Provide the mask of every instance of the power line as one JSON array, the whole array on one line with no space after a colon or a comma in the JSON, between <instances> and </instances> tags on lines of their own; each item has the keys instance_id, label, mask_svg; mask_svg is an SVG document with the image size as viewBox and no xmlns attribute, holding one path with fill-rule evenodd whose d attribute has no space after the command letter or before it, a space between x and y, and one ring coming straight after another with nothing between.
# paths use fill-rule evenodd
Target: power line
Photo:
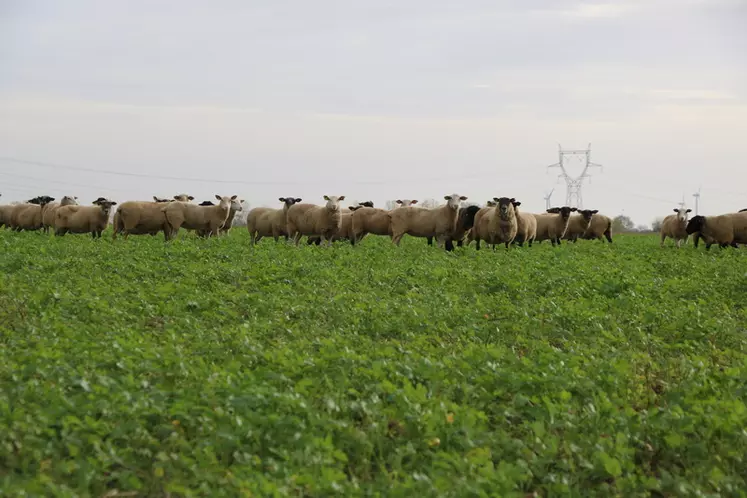
<instances>
[{"instance_id":1,"label":"power line","mask_svg":"<svg viewBox=\"0 0 747 498\"><path fill-rule=\"evenodd\" d=\"M54 169L63 169L110 175L119 176L187 182L226 184L267 185L305 185L316 182L312 180L295 181L291 180L276 181L234 180L179 177L160 175L103 170L78 166L66 165L4 156L0 156L0 161L29 165ZM422 177L407 179L399 178L395 179L354 181L348 182L354 185L377 185L396 184L416 182L420 183L481 178L495 176L495 171L486 171L467 175L454 175L439 177ZM318 183L328 183L327 179L317 180Z\"/></svg>"},{"instance_id":2,"label":"power line","mask_svg":"<svg viewBox=\"0 0 747 498\"><path fill-rule=\"evenodd\" d=\"M25 179L40 182L57 183L64 185L87 188L99 190L107 190L113 192L127 193L126 191L119 189L113 189L109 187L103 187L85 184L42 178L33 177L0 171L0 175L8 176L21 179Z\"/></svg>"}]
</instances>

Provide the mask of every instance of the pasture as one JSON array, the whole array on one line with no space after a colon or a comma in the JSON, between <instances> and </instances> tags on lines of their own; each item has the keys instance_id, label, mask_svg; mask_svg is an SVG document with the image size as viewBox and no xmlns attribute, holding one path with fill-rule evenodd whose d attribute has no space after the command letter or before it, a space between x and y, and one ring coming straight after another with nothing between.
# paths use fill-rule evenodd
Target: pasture
<instances>
[{"instance_id":1,"label":"pasture","mask_svg":"<svg viewBox=\"0 0 747 498\"><path fill-rule=\"evenodd\" d=\"M648 496L744 496L747 485L747 253L743 250L659 249L657 236L616 235L614 245L595 241L475 252L473 246L447 253L405 236L400 248L371 235L357 247L294 247L265 240L252 249L247 231L235 228L229 237L202 239L184 235L167 245L161 236L112 241L110 228L100 241L84 236L53 237L0 230L0 496Z\"/></svg>"}]
</instances>

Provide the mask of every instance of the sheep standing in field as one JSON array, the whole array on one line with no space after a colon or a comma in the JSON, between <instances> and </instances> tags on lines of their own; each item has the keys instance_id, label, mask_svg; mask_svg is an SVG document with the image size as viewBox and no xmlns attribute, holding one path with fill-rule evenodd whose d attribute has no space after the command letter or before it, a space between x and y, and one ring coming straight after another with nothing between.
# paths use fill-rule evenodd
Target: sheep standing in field
<instances>
[{"instance_id":1,"label":"sheep standing in field","mask_svg":"<svg viewBox=\"0 0 747 498\"><path fill-rule=\"evenodd\" d=\"M10 213L10 225L12 229L19 232L23 230L30 231L35 231L42 228L43 215L46 210L46 206L56 199L48 196L40 196L30 200L26 203L14 206Z\"/></svg>"},{"instance_id":2,"label":"sheep standing in field","mask_svg":"<svg viewBox=\"0 0 747 498\"><path fill-rule=\"evenodd\" d=\"M390 213L395 210L413 206L419 201L399 198L396 202L397 206L391 210L387 210L374 207L372 202L370 205L362 204L363 208L355 211L352 218L353 244L359 243L366 235L370 234L384 236L391 236L391 220ZM428 242L430 246L432 243L432 237L428 237Z\"/></svg>"},{"instance_id":3,"label":"sheep standing in field","mask_svg":"<svg viewBox=\"0 0 747 498\"><path fill-rule=\"evenodd\" d=\"M737 213L731 213L718 216L694 216L688 223L686 229L686 234L692 234L699 232L706 242L706 250L709 250L713 243L718 243L722 248L730 245L737 248L737 244L747 244L747 212L739 212Z\"/></svg>"},{"instance_id":4,"label":"sheep standing in field","mask_svg":"<svg viewBox=\"0 0 747 498\"><path fill-rule=\"evenodd\" d=\"M288 209L287 218L287 233L293 240L297 247L302 236L320 236L322 241L331 246L333 236L339 231L342 221L342 215L339 203L344 200L346 196L328 196L323 197L327 201L325 206L318 206L311 204L294 204Z\"/></svg>"},{"instance_id":5,"label":"sheep standing in field","mask_svg":"<svg viewBox=\"0 0 747 498\"><path fill-rule=\"evenodd\" d=\"M518 222L514 205L516 199L504 197L498 198L494 198L495 206L480 209L482 213L478 219L476 214L476 222L470 234L470 241L476 241L476 249L480 250L481 239L492 245L494 250L497 244L504 243L507 249L515 238L518 232Z\"/></svg>"},{"instance_id":6,"label":"sheep standing in field","mask_svg":"<svg viewBox=\"0 0 747 498\"><path fill-rule=\"evenodd\" d=\"M566 206L547 209L546 213L532 215L536 218L537 224L537 231L535 241L551 240L552 246L559 245L567 230L570 220L571 214L578 209Z\"/></svg>"},{"instance_id":7,"label":"sheep standing in field","mask_svg":"<svg viewBox=\"0 0 747 498\"><path fill-rule=\"evenodd\" d=\"M535 217L530 213L524 213L519 211L520 202L516 201L513 203L517 221L517 233L514 242L516 242L521 248L526 241L531 248L536 237L537 227L537 222Z\"/></svg>"},{"instance_id":8,"label":"sheep standing in field","mask_svg":"<svg viewBox=\"0 0 747 498\"><path fill-rule=\"evenodd\" d=\"M582 237L587 230L593 218L594 214L598 213L598 210L590 210L587 209L583 210L578 210L577 213L570 216L567 229L562 239L572 241L576 243L579 238Z\"/></svg>"},{"instance_id":9,"label":"sheep standing in field","mask_svg":"<svg viewBox=\"0 0 747 498\"><path fill-rule=\"evenodd\" d=\"M452 251L454 247L454 241L456 241L458 247L462 247L464 244L464 240L473 228L476 215L481 207L472 205L464 208L460 208L457 219L454 232L453 233L446 242L446 251Z\"/></svg>"},{"instance_id":10,"label":"sheep standing in field","mask_svg":"<svg viewBox=\"0 0 747 498\"><path fill-rule=\"evenodd\" d=\"M242 206L243 200L235 199L231 201L231 205L228 217L223 226L220 227L218 231L218 235L228 235L231 227L235 218L236 213L241 212L243 208ZM204 229L197 231L199 237L208 237L208 231ZM197 206L214 206L215 204L210 201L204 201Z\"/></svg>"},{"instance_id":11,"label":"sheep standing in field","mask_svg":"<svg viewBox=\"0 0 747 498\"><path fill-rule=\"evenodd\" d=\"M54 225L56 236L63 236L67 233L91 233L93 238L101 238L101 234L107 227L111 209L117 203L102 197L93 202L93 206L86 206L74 205L60 206L56 212Z\"/></svg>"},{"instance_id":12,"label":"sheep standing in field","mask_svg":"<svg viewBox=\"0 0 747 498\"><path fill-rule=\"evenodd\" d=\"M277 244L279 237L283 236L287 242L288 238L287 225L287 214L290 207L301 202L302 198L288 197L282 197L278 199L283 203L283 209L261 208L255 208L249 211L247 218L247 228L250 234L251 244L254 245L264 236L268 237L272 236Z\"/></svg>"},{"instance_id":13,"label":"sheep standing in field","mask_svg":"<svg viewBox=\"0 0 747 498\"><path fill-rule=\"evenodd\" d=\"M461 202L467 200L467 197L456 194L450 194L443 198L448 201L445 205L431 209L412 207L404 207L395 209L390 212L392 240L394 244L399 245L402 237L406 234L414 237L435 238L441 247L454 233Z\"/></svg>"},{"instance_id":14,"label":"sheep standing in field","mask_svg":"<svg viewBox=\"0 0 747 498\"><path fill-rule=\"evenodd\" d=\"M0 205L0 228L6 227L9 228L10 226L11 212L13 211L14 205Z\"/></svg>"},{"instance_id":15,"label":"sheep standing in field","mask_svg":"<svg viewBox=\"0 0 747 498\"><path fill-rule=\"evenodd\" d=\"M166 217L163 211L164 206L175 203L175 201L162 202L132 201L128 201L121 204L115 214L113 224L113 238L115 241L118 234L123 234L125 240L131 235L144 235L148 234L154 236L160 231L164 231L164 235L166 238Z\"/></svg>"},{"instance_id":16,"label":"sheep standing in field","mask_svg":"<svg viewBox=\"0 0 747 498\"><path fill-rule=\"evenodd\" d=\"M341 216L341 225L339 230L332 238L332 242L335 242L339 240L343 240L350 241L353 246L355 242L352 229L352 217L355 211L362 209L364 204L371 204L372 208L373 203L369 201L365 203L361 203L357 206L348 206L349 212L343 212ZM310 236L307 240L307 244L310 245L314 244L319 245L321 244L321 237L317 236Z\"/></svg>"},{"instance_id":17,"label":"sheep standing in field","mask_svg":"<svg viewBox=\"0 0 747 498\"><path fill-rule=\"evenodd\" d=\"M220 204L213 206L199 206L184 202L167 203L162 209L166 217L166 240L171 240L175 238L180 228L198 231L205 231L207 237L215 236L228 218L232 202L237 199L236 195L230 197L215 195Z\"/></svg>"},{"instance_id":18,"label":"sheep standing in field","mask_svg":"<svg viewBox=\"0 0 747 498\"><path fill-rule=\"evenodd\" d=\"M582 237L583 239L588 240L598 239L603 241L605 237L609 243L612 243L611 231L612 219L606 216L599 214L594 214L588 228Z\"/></svg>"},{"instance_id":19,"label":"sheep standing in field","mask_svg":"<svg viewBox=\"0 0 747 498\"><path fill-rule=\"evenodd\" d=\"M62 206L73 205L78 205L77 197L73 196L64 196L60 202L52 202L47 205L42 215L42 228L45 234L49 234L50 229L54 229L54 225L57 209Z\"/></svg>"},{"instance_id":20,"label":"sheep standing in field","mask_svg":"<svg viewBox=\"0 0 747 498\"><path fill-rule=\"evenodd\" d=\"M691 209L675 208L674 211L676 214L666 216L663 221L660 230L660 235L661 239L660 246L663 247L666 239L668 237L672 238L675 242L677 248L681 247L682 243L686 243L688 236L688 234L686 230L688 221L688 214L692 211Z\"/></svg>"}]
</instances>

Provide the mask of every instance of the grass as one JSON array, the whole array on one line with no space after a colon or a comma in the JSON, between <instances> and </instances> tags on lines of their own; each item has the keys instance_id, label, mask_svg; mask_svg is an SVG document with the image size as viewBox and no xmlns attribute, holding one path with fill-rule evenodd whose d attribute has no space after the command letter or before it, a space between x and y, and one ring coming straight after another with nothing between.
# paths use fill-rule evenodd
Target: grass
<instances>
[{"instance_id":1,"label":"grass","mask_svg":"<svg viewBox=\"0 0 747 498\"><path fill-rule=\"evenodd\" d=\"M547 243L531 248L477 252L470 248L449 254L407 237L399 249L371 236L359 247L291 247L264 240L253 250L243 229L226 238L202 240L184 236L171 245L147 236L114 242L74 236L48 240L40 234L0 231L0 496L401 496L744 496L747 488L747 253L741 250L659 249L656 236L618 236L613 246L589 241L554 249Z\"/></svg>"}]
</instances>

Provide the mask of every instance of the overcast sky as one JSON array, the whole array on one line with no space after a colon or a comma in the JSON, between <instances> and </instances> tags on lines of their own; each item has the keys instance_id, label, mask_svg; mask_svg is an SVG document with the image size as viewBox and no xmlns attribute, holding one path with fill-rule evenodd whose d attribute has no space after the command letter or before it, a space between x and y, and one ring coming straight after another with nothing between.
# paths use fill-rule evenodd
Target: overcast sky
<instances>
[{"instance_id":1,"label":"overcast sky","mask_svg":"<svg viewBox=\"0 0 747 498\"><path fill-rule=\"evenodd\" d=\"M479 203L495 196L516 196L530 212L544 210L544 194L554 187L553 205L565 203L565 185L546 166L557 161L557 147L584 148L592 142L592 160L604 165L584 187L584 205L614 216L623 212L639 223L651 222L702 187L701 213L714 214L747 207L747 167L743 147L747 130L747 0L631 0L600 3L565 0L375 0L129 1L125 2L0 0L0 191L3 203L39 195L77 195L87 203L102 195L121 201L190 193L200 200L237 193L253 206L278 205L277 197L290 195L321 203L324 194L378 202L399 198L438 198L456 191ZM569 174L580 174L581 164L570 163ZM108 175L102 170L143 176Z\"/></svg>"}]
</instances>

